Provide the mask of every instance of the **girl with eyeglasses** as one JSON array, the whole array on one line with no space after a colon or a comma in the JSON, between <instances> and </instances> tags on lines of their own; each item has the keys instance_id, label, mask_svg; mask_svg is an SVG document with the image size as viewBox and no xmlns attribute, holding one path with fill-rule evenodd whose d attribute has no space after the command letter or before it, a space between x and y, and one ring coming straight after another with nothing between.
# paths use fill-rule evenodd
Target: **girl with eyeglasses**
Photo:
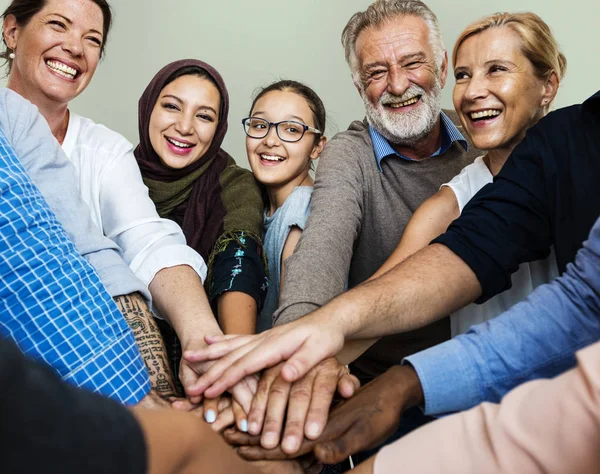
<instances>
[{"instance_id":1,"label":"girl with eyeglasses","mask_svg":"<svg viewBox=\"0 0 600 474\"><path fill-rule=\"evenodd\" d=\"M272 327L272 317L278 305L279 295L283 281L285 260L292 254L300 238L308 217L313 181L309 173L312 162L318 158L326 142L325 136L326 114L322 101L312 89L296 81L284 80L273 83L261 90L253 101L250 111L250 116L242 121L247 136L246 145L249 163L257 180L265 186L267 199L264 215L264 243L268 261L270 282L264 306L257 321L257 333Z\"/></svg>"}]
</instances>

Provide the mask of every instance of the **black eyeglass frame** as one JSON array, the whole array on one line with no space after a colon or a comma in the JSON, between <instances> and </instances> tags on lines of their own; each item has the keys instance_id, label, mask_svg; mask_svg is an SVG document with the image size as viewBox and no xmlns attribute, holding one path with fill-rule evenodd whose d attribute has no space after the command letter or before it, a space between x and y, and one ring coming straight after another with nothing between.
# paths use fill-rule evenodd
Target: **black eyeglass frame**
<instances>
[{"instance_id":1,"label":"black eyeglass frame","mask_svg":"<svg viewBox=\"0 0 600 474\"><path fill-rule=\"evenodd\" d=\"M295 143L301 141L307 131L317 134L321 135L324 133L317 129L309 126L303 123L291 120L282 121L278 122L271 122L265 119L258 117L247 117L242 120L243 128L247 136L251 138L257 139L261 139L267 137L271 129L274 125L276 132L277 136L283 141L289 143ZM279 125L284 123L289 124L289 123L297 125L303 129L302 134L298 140L289 140L282 138L279 132ZM265 134L261 137L250 135L246 127L246 122L252 119L259 120L263 121L268 124L268 127Z\"/></svg>"}]
</instances>

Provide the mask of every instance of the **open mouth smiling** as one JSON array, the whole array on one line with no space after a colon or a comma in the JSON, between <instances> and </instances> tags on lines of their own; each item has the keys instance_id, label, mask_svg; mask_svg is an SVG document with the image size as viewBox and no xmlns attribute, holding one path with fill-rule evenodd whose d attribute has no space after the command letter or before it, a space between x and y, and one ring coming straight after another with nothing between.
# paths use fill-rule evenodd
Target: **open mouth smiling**
<instances>
[{"instance_id":1,"label":"open mouth smiling","mask_svg":"<svg viewBox=\"0 0 600 474\"><path fill-rule=\"evenodd\" d=\"M285 161L285 158L278 155L259 154L261 160L271 162L281 162Z\"/></svg>"},{"instance_id":2,"label":"open mouth smiling","mask_svg":"<svg viewBox=\"0 0 600 474\"><path fill-rule=\"evenodd\" d=\"M393 108L396 109L400 108L407 107L416 103L420 100L421 96L419 95L406 100L401 102L389 103L383 104L387 107Z\"/></svg>"},{"instance_id":3,"label":"open mouth smiling","mask_svg":"<svg viewBox=\"0 0 600 474\"><path fill-rule=\"evenodd\" d=\"M479 111L468 113L469 118L474 122L486 120L493 119L500 115L502 112L497 109L487 109Z\"/></svg>"},{"instance_id":4,"label":"open mouth smiling","mask_svg":"<svg viewBox=\"0 0 600 474\"><path fill-rule=\"evenodd\" d=\"M59 61L55 60L46 60L45 63L48 68L56 74L63 77L67 79L73 80L81 73L78 70Z\"/></svg>"},{"instance_id":5,"label":"open mouth smiling","mask_svg":"<svg viewBox=\"0 0 600 474\"><path fill-rule=\"evenodd\" d=\"M184 142L165 136L165 139L171 144L179 148L187 149L191 148L195 146L196 145L188 142Z\"/></svg>"}]
</instances>

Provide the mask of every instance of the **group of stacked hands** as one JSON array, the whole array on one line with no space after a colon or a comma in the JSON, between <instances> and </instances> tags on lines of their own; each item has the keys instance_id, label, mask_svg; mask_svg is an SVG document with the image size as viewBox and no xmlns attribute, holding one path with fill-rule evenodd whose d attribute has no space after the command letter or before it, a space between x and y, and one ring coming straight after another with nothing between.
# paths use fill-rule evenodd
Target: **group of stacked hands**
<instances>
[{"instance_id":1,"label":"group of stacked hands","mask_svg":"<svg viewBox=\"0 0 600 474\"><path fill-rule=\"evenodd\" d=\"M0 438L7 449L7 472L30 472L41 468L55 472L316 472L353 454L359 472L595 472L600 469L600 198L595 178L600 175L600 92L578 105L546 114L565 71L554 65L544 77L537 95L517 89L518 106L506 101L496 114L477 114L473 105L493 95L494 85L461 87L467 75L476 78L476 68L459 68L469 51L494 51L494 41L520 38L499 24L492 34L473 30L455 47L455 104L468 144L451 114L434 108L434 126L409 145L373 104L388 97L409 97L400 76L418 83L421 78L406 71L436 55L437 20L425 5L415 0L379 0L351 20L349 61L366 106L368 120L354 123L327 144L321 157L308 223L294 255L285 261L285 282L273 320L275 327L256 335L223 336L201 285L207 270L203 257L188 247L178 226L157 217L151 200L132 206L150 206L156 233L142 244L118 241L124 229L114 229L77 184L82 153L67 136L57 137L36 107L12 90L0 90L0 332L19 346L1 340L0 379L7 390L0 402ZM163 358L167 357L149 308L170 322L184 347L179 376L186 398L180 398ZM422 33L424 55L396 68L394 51L379 46L411 28ZM503 142L491 142L485 128L500 123L513 134ZM199 412L218 430L235 423L222 434L244 461L190 412ZM23 52L6 18L4 39L14 56ZM147 90L151 110L163 85L157 80ZM433 75L443 87L448 63L444 57ZM23 93L15 61L8 86ZM535 16L525 16L494 16L523 26ZM419 105L432 99L436 92L420 86ZM185 334L204 334L204 341L185 341ZM541 278L536 281L537 260L545 259ZM227 126L212 141L218 151ZM345 400L330 409L336 391ZM430 423L431 417L468 410ZM476 147L487 153L472 164ZM221 87L218 74L201 62ZM114 141L114 133L103 129L103 137ZM372 449L403 436L378 452ZM68 133L75 133L72 113ZM46 364L25 359L23 352ZM555 266L562 275L552 281ZM91 126L78 117L78 127ZM220 398L228 390L234 399Z\"/></svg>"}]
</instances>

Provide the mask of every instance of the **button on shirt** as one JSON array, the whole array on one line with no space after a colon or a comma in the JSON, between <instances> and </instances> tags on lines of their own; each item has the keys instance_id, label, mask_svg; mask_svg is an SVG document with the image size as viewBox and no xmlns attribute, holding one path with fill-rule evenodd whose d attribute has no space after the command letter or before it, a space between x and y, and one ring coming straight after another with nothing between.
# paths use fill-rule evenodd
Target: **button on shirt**
<instances>
[{"instance_id":1,"label":"button on shirt","mask_svg":"<svg viewBox=\"0 0 600 474\"><path fill-rule=\"evenodd\" d=\"M128 404L138 403L149 390L150 382L132 333L112 299L103 287L93 268L82 259L38 190L32 182L4 136L0 133L0 248L0 335L14 340L23 352L52 366L64 380Z\"/></svg>"},{"instance_id":2,"label":"button on shirt","mask_svg":"<svg viewBox=\"0 0 600 474\"><path fill-rule=\"evenodd\" d=\"M459 142L466 152L468 149L468 143L449 117L442 111L440 115L441 121L441 128L442 140L441 147L434 153L430 156L436 156L445 153L454 142ZM409 161L413 160L397 152L383 135L369 124L369 133L373 144L373 148L379 171L383 172L381 165L381 161L386 158L396 156Z\"/></svg>"},{"instance_id":3,"label":"button on shirt","mask_svg":"<svg viewBox=\"0 0 600 474\"><path fill-rule=\"evenodd\" d=\"M510 286L510 276L521 262L545 258L551 245L555 248L559 270L564 271L595 223L587 247L578 254L576 262L563 277L538 289L526 300L499 317L471 329L467 334L407 358L416 369L424 389L426 414L436 414L466 409L483 401L498 401L508 390L527 380L555 375L574 366L574 352L600 338L597 295L600 289L600 225L596 221L600 212L600 91L584 103L553 112L528 131L525 139L515 150L494 181L483 188L467 205L460 216L436 242L446 245L473 269L483 289L482 302Z\"/></svg>"}]
</instances>

